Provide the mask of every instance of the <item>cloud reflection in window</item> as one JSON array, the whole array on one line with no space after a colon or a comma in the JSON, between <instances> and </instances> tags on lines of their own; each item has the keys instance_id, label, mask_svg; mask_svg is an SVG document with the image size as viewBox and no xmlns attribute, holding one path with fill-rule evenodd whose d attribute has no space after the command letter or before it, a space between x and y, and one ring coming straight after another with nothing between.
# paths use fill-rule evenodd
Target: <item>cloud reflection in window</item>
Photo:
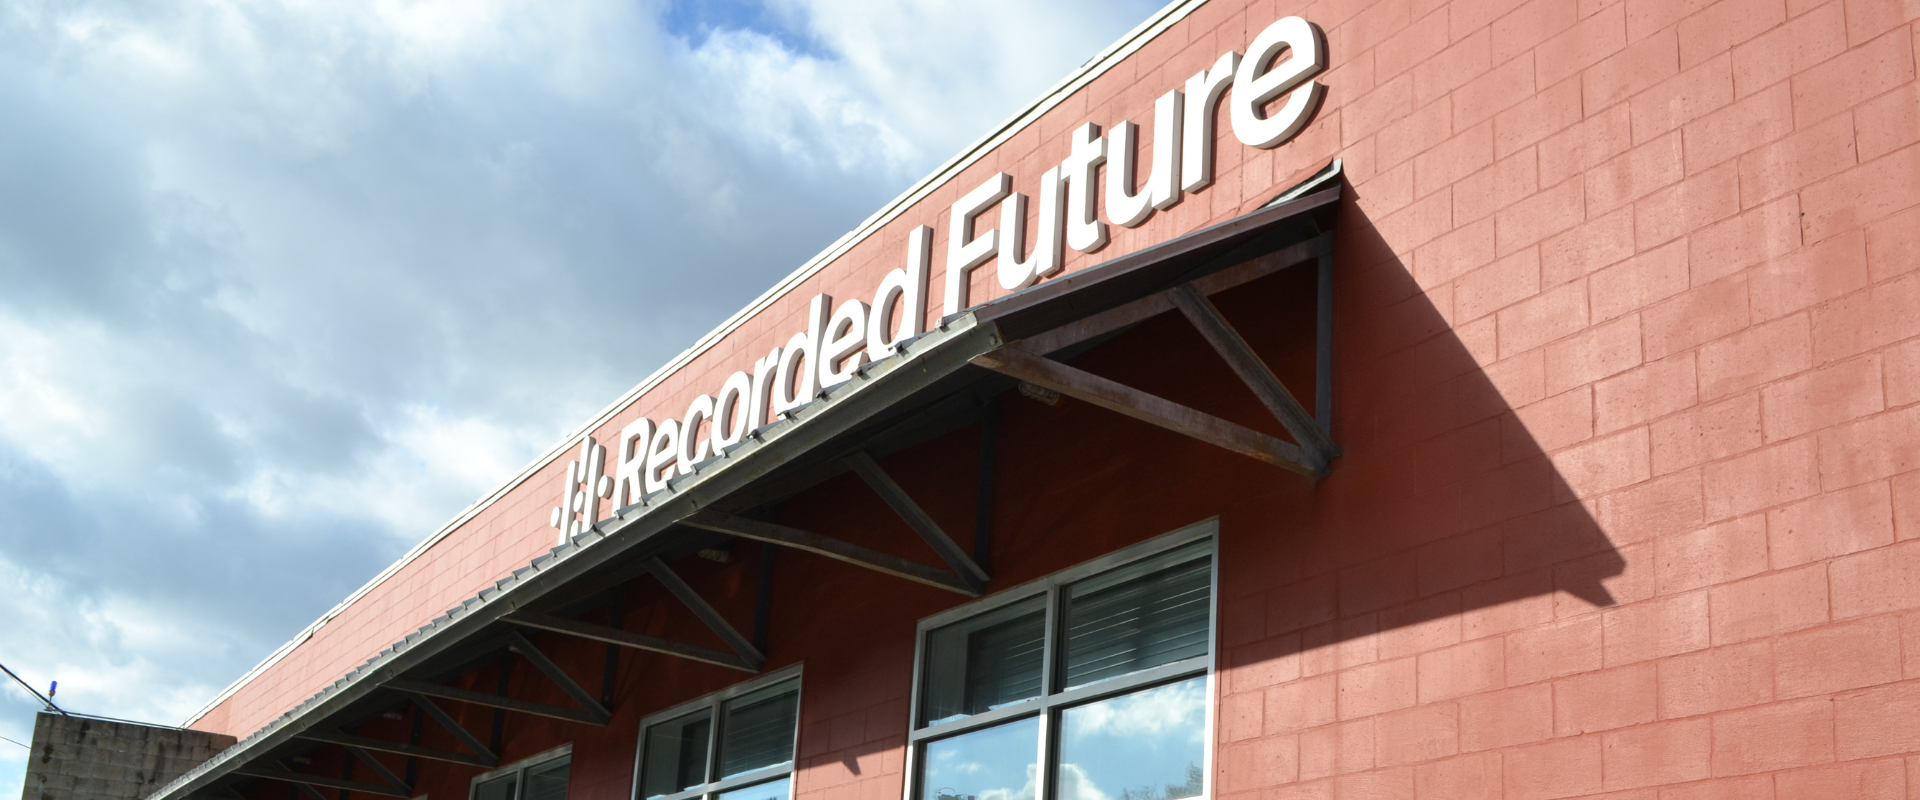
<instances>
[{"instance_id":1,"label":"cloud reflection in window","mask_svg":"<svg viewBox=\"0 0 1920 800\"><path fill-rule=\"evenodd\" d=\"M1176 800L1200 795L1205 785L1203 772L1207 679L1203 676L1068 709L1062 713L1063 736L1054 783L1056 800Z\"/></svg>"}]
</instances>

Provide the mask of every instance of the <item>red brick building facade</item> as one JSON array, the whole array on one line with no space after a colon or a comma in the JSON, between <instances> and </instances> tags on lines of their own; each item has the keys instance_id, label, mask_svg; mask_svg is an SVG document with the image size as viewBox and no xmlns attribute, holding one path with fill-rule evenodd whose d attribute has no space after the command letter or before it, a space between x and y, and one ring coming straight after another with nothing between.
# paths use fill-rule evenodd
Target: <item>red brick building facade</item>
<instances>
[{"instance_id":1,"label":"red brick building facade","mask_svg":"<svg viewBox=\"0 0 1920 800\"><path fill-rule=\"evenodd\" d=\"M1920 86L1915 83L1919 6L1898 0L1326 0L1176 2L1036 104L866 222L582 429L602 445L610 484L634 419L669 420L808 326L814 297L869 299L929 226L925 330L897 359L934 358L978 321L1044 293L1062 327L1171 290L1171 277L1124 297L1087 300L1109 274L1178 257L1183 235L1209 232L1223 243L1181 268L1259 273L1210 293L1212 306L1329 431L1340 452L1316 479L1029 380L972 395L975 418L864 450L835 438L834 460L861 453L989 573L980 597L697 525L696 509L717 509L928 565L942 559L858 466L788 475L775 445L811 436L806 408L716 463L801 488L781 493L751 482L703 496L699 474L633 513L677 513L659 536L705 536L653 554L765 657L745 670L499 620L521 607L725 653L730 644L632 552L575 575L557 567L640 534L587 532L548 561L576 436L468 511L224 694L190 724L243 741L155 796L295 797L303 774L377 785L386 779L312 726L452 753L464 744L409 701L406 679L561 707L576 701L499 632L512 629L604 704L605 718L577 722L441 696L443 710L493 752L486 766L389 751L376 756L409 795L464 800L489 770L570 744L564 794L576 800L629 800L642 792L641 721L760 675L797 667L800 689L790 783L795 800L898 800L930 792L932 734L931 619L1199 524L1215 554L1201 666L1165 674L1205 687L1204 794L1216 798L1920 798ZM1082 125L1138 124L1138 176L1149 172L1157 101L1202 73L1292 15L1323 36L1323 94L1296 133L1272 149L1243 145L1230 119L1236 83L1213 110L1212 180L1091 252L1065 246L1061 270L1022 295L1002 288L993 256L972 273L966 319L941 327L955 205L1001 172L1026 196L1031 248L1048 170L1071 160ZM1306 449L1180 308L1158 312L1053 353L1057 362ZM1331 407L1315 402L1318 347L1331 346ZM819 405L833 410L884 390L855 381ZM1010 375L987 353L943 375ZM1332 336L1319 335L1320 275L1331 275ZM916 398L955 384L923 363ZM1317 273L1306 249L1330 241L1330 269ZM621 519L615 494L587 522ZM1005 225L990 204L971 235ZM1269 202L1319 172L1309 195ZM1035 716L1068 727L1071 704ZM1068 741L1043 733L1043 762ZM872 413L920 413L897 398ZM778 501L727 506L753 490ZM1074 583L1050 601L1071 610Z\"/></svg>"}]
</instances>

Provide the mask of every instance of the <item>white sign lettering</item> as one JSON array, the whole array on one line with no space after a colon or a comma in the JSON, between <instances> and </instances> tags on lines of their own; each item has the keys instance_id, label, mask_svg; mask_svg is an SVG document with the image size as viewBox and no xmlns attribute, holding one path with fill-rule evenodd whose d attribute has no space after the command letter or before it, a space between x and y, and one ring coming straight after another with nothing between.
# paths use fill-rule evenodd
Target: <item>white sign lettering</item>
<instances>
[{"instance_id":1,"label":"white sign lettering","mask_svg":"<svg viewBox=\"0 0 1920 800\"><path fill-rule=\"evenodd\" d=\"M1286 143L1303 129L1324 97L1324 87L1313 79L1327 68L1321 31L1300 17L1286 17L1271 24L1252 40L1246 57L1232 51L1155 102L1152 152L1144 181L1138 177L1137 124L1122 119L1105 134L1091 121L1074 130L1067 158L1039 176L1037 225L1030 232L1025 219L1030 197L1014 190L1014 178L1002 171L964 195L950 208L942 313L950 316L969 307L972 272L997 259L996 277L1003 290L1018 290L1061 271L1065 246L1086 254L1099 251L1110 241L1108 223L1132 229L1212 184L1215 110L1231 88L1229 119L1235 138L1247 146L1266 149ZM569 464L560 504L549 516L563 543L600 520L600 499L611 499L615 508L638 503L707 460L721 456L770 419L808 404L824 391L849 380L863 364L892 356L900 342L923 333L933 230L923 224L909 233L906 264L883 277L870 303L821 294L810 300L806 327L745 370L732 373L714 395L699 395L679 419L638 419L624 427L615 448L618 461L614 476L604 476L605 449L590 436L582 438L579 458ZM1001 207L997 228L982 225L995 205ZM1104 193L1094 188L1102 166L1108 179Z\"/></svg>"}]
</instances>

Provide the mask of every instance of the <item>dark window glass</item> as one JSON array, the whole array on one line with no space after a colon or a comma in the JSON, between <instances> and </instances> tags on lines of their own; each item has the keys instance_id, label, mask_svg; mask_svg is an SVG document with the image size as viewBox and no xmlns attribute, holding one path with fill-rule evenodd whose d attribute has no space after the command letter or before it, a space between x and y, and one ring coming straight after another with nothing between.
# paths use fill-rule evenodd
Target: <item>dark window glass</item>
<instances>
[{"instance_id":1,"label":"dark window glass","mask_svg":"<svg viewBox=\"0 0 1920 800\"><path fill-rule=\"evenodd\" d=\"M1045 598L1035 598L933 631L927 637L925 672L924 723L930 724L986 711L1041 695L1045 617Z\"/></svg>"},{"instance_id":2,"label":"dark window glass","mask_svg":"<svg viewBox=\"0 0 1920 800\"><path fill-rule=\"evenodd\" d=\"M515 791L517 784L517 773L503 776L486 781L477 786L474 793L475 800L515 800Z\"/></svg>"},{"instance_id":3,"label":"dark window glass","mask_svg":"<svg viewBox=\"0 0 1920 800\"><path fill-rule=\"evenodd\" d=\"M1140 565L1082 581L1067 588L1064 598L1064 688L1072 688L1208 653L1211 556L1207 545L1185 547Z\"/></svg>"},{"instance_id":4,"label":"dark window glass","mask_svg":"<svg viewBox=\"0 0 1920 800\"><path fill-rule=\"evenodd\" d=\"M558 759L529 768L526 772L526 785L523 800L566 800L569 759Z\"/></svg>"},{"instance_id":5,"label":"dark window glass","mask_svg":"<svg viewBox=\"0 0 1920 800\"><path fill-rule=\"evenodd\" d=\"M705 768L709 738L711 733L711 714L708 709L656 725L648 729L645 746L645 777L643 793L647 797L657 797L676 793L705 783Z\"/></svg>"},{"instance_id":6,"label":"dark window glass","mask_svg":"<svg viewBox=\"0 0 1920 800\"><path fill-rule=\"evenodd\" d=\"M768 688L726 702L722 711L722 736L720 744L718 780L791 761L793 757L795 728L797 720L798 685L790 683Z\"/></svg>"}]
</instances>

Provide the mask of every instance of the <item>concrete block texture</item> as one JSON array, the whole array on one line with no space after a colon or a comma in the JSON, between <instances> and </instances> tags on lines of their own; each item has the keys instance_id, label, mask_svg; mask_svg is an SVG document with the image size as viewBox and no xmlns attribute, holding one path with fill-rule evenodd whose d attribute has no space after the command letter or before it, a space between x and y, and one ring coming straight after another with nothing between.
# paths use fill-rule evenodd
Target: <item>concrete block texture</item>
<instances>
[{"instance_id":1,"label":"concrete block texture","mask_svg":"<svg viewBox=\"0 0 1920 800\"><path fill-rule=\"evenodd\" d=\"M940 223L957 194L1005 167L1026 193L1078 124L1150 120L1151 102L1278 17L1298 13L1324 29L1330 67L1325 104L1299 139L1269 151L1239 147L1222 119L1214 183L1093 254L1069 255L1063 275L1258 206L1294 175L1340 156L1345 172L1337 239L1334 434L1346 454L1312 486L1080 403L1002 405L993 517L996 591L1200 519L1218 518L1214 800L1320 797L1920 798L1920 80L1920 0L1209 0L1134 55L891 223L593 433L607 443L637 414L664 420L754 354L786 342L812 293L871 297L876 271L895 268L912 225ZM772 608L806 608L770 623L769 664L807 663L793 793L795 800L883 800L917 779L906 766L915 621L959 601L802 554L783 562ZM246 736L447 609L546 551L564 456L514 487L348 606L194 724ZM602 733L503 716L504 761L574 741L569 790L586 800L629 796L640 718L725 686L723 678L645 655L616 662L616 719ZM1271 420L1180 319L1149 321L1076 358L1081 368L1253 426ZM1217 302L1288 380L1306 373L1310 287L1281 276ZM884 550L900 545L899 519L856 483L833 483L783 503L779 522ZM887 468L945 525L974 520L974 448L959 434L894 458ZM180 733L95 726L85 733L36 734L35 758L79 760L113 740L171 753ZM689 567L689 580L737 621L753 617L754 547L731 565ZM583 679L605 669L600 645L542 638L562 666ZM465 768L422 764L415 791L440 798L469 796ZM706 632L663 597L656 617L627 607L653 633ZM22 800L78 796L80 775L48 770ZM518 690L567 701L524 664L510 673ZM373 722L367 735L406 736L402 721ZM485 731L490 710L463 721ZM490 688L491 671L461 678Z\"/></svg>"},{"instance_id":2,"label":"concrete block texture","mask_svg":"<svg viewBox=\"0 0 1920 800\"><path fill-rule=\"evenodd\" d=\"M22 800L139 800L235 742L234 737L213 733L43 712L37 716Z\"/></svg>"}]
</instances>

